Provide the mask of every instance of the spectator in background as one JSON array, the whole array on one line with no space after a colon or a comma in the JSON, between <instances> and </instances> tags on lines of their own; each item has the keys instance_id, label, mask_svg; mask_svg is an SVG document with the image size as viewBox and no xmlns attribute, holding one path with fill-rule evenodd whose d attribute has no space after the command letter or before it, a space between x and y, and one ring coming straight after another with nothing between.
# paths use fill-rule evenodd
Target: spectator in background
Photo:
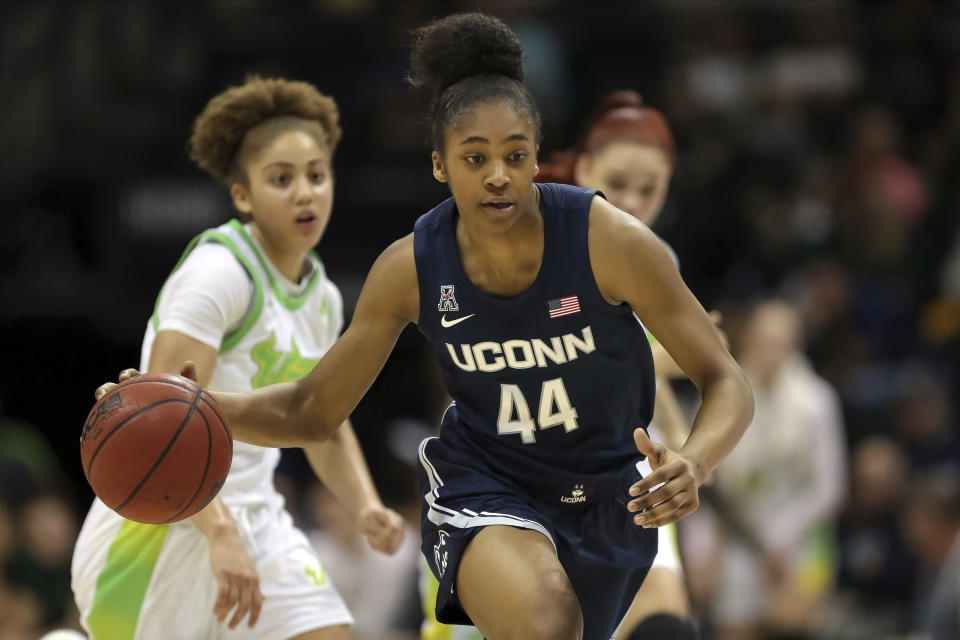
<instances>
[{"instance_id":1,"label":"spectator in background","mask_svg":"<svg viewBox=\"0 0 960 640\"><path fill-rule=\"evenodd\" d=\"M847 505L838 527L839 560L837 597L833 598L828 635L836 640L888 637L906 631L909 615L909 604L913 599L915 576L915 562L902 535L899 519L904 504L909 475L909 466L906 453L896 440L884 436L871 436L859 441L851 457L851 490Z\"/></svg>"},{"instance_id":2,"label":"spectator in background","mask_svg":"<svg viewBox=\"0 0 960 640\"><path fill-rule=\"evenodd\" d=\"M782 301L767 301L756 306L747 322L739 360L755 392L756 410L750 429L716 473L716 492L722 506L721 515L728 525L719 539L720 563L714 597L718 639L743 640L764 637L808 638L809 628L833 582L834 556L831 528L845 492L846 446L838 397L832 388L813 371L800 350L801 325L797 310Z\"/></svg>"},{"instance_id":3,"label":"spectator in background","mask_svg":"<svg viewBox=\"0 0 960 640\"><path fill-rule=\"evenodd\" d=\"M941 467L919 475L910 492L904 525L911 545L921 562L921 580L915 604L915 614L912 639L923 640L956 640L960 635L960 476L954 467Z\"/></svg>"},{"instance_id":4,"label":"spectator in background","mask_svg":"<svg viewBox=\"0 0 960 640\"><path fill-rule=\"evenodd\" d=\"M898 266L905 252L911 231L922 219L926 212L928 198L926 188L917 169L898 152L900 133L898 124L891 113L882 107L874 106L860 112L853 123L851 143L837 175L836 211L841 243L844 252L860 266L867 269L889 270Z\"/></svg>"},{"instance_id":5,"label":"spectator in background","mask_svg":"<svg viewBox=\"0 0 960 640\"><path fill-rule=\"evenodd\" d=\"M899 375L897 399L895 409L895 429L904 446L913 469L917 470L941 464L954 465L960 472L960 443L944 376L938 374L931 365L920 362L911 362L904 365Z\"/></svg>"},{"instance_id":6,"label":"spectator in background","mask_svg":"<svg viewBox=\"0 0 960 640\"><path fill-rule=\"evenodd\" d=\"M0 499L0 638L7 640L31 640L36 637L42 614L40 604L32 593L14 580L9 579L17 542L14 520L6 503Z\"/></svg>"},{"instance_id":7,"label":"spectator in background","mask_svg":"<svg viewBox=\"0 0 960 640\"><path fill-rule=\"evenodd\" d=\"M79 614L73 602L70 590L70 563L74 544L79 528L76 518L69 504L61 495L50 492L36 496L22 508L17 520L19 544L7 566L7 575L11 584L28 592L38 605L39 625L44 631L59 627L79 628Z\"/></svg>"},{"instance_id":8,"label":"spectator in background","mask_svg":"<svg viewBox=\"0 0 960 640\"><path fill-rule=\"evenodd\" d=\"M39 492L50 492L66 485L62 469L50 442L40 430L31 424L5 416L0 403L0 501L4 501L11 509L19 509Z\"/></svg>"}]
</instances>

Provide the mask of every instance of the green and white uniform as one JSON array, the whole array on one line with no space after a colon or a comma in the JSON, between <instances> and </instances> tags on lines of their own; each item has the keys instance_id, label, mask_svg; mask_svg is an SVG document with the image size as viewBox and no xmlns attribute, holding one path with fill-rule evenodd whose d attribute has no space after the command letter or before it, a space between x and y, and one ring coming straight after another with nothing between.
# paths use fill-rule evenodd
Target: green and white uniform
<instances>
[{"instance_id":1,"label":"green and white uniform","mask_svg":"<svg viewBox=\"0 0 960 640\"><path fill-rule=\"evenodd\" d=\"M286 639L313 629L354 622L303 533L296 529L272 480L280 451L236 442L230 473L219 495L229 509L258 572L265 599L259 620L252 631L244 622L231 631L212 614L217 591L206 539L189 520L171 525L145 525L126 520L95 499L77 541L72 564L72 586L84 626L94 640ZM308 271L298 284L285 279L268 260L248 228L235 221L203 233L190 244L161 291L143 341L141 367L145 369L157 331L177 331L219 350L209 388L216 391L244 391L305 376L335 341L342 327L342 300L338 289L325 275L319 259L311 251Z\"/></svg>"}]
</instances>

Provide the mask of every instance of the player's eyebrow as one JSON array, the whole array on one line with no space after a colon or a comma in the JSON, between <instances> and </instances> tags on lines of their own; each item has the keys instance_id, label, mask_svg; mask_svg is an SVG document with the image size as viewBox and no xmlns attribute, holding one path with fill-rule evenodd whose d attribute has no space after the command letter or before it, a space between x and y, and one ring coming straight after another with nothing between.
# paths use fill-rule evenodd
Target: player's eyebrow
<instances>
[{"instance_id":1,"label":"player's eyebrow","mask_svg":"<svg viewBox=\"0 0 960 640\"><path fill-rule=\"evenodd\" d=\"M276 167L281 168L290 168L295 167L293 163L282 161L277 161L264 166L262 170L266 171ZM325 158L319 157L310 160L307 164L308 166L314 164L323 162Z\"/></svg>"},{"instance_id":2,"label":"player's eyebrow","mask_svg":"<svg viewBox=\"0 0 960 640\"><path fill-rule=\"evenodd\" d=\"M489 140L480 136L471 136L458 143L461 145L476 143L484 143L489 144ZM518 140L526 141L530 140L523 133L516 133L510 135L503 139L503 142Z\"/></svg>"}]
</instances>

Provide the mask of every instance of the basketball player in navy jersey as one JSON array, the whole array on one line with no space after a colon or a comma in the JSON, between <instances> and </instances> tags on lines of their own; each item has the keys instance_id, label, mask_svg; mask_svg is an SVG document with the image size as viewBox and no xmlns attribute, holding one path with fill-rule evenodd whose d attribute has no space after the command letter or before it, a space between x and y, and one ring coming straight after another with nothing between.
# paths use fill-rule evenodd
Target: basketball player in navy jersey
<instances>
[{"instance_id":1,"label":"basketball player in navy jersey","mask_svg":"<svg viewBox=\"0 0 960 640\"><path fill-rule=\"evenodd\" d=\"M406 324L413 321L435 346L453 403L445 414L440 435L421 444L423 550L440 583L436 615L441 622L472 623L488 638L607 640L614 633L656 554L656 527L676 521L698 508L698 488L736 443L752 416L752 394L739 368L724 348L707 314L685 286L663 245L647 228L588 189L534 183L540 120L533 98L523 83L522 49L518 38L499 20L475 13L450 16L416 30L411 81L433 90L433 173L454 195L420 218L411 233L386 249L371 268L348 329L305 379L244 393L215 393L238 440L269 446L295 446L329 437L350 413L376 377ZM654 376L649 344L634 311L701 391L702 403L687 440L677 452L651 442L644 430L653 411ZM641 479L636 464L647 455L654 472Z\"/></svg>"}]
</instances>

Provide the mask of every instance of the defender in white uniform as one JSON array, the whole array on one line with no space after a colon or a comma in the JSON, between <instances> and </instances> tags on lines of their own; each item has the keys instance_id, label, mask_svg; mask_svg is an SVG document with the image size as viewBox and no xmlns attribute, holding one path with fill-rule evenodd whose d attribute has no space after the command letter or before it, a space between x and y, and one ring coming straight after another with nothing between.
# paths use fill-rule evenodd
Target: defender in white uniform
<instances>
[{"instance_id":1,"label":"defender in white uniform","mask_svg":"<svg viewBox=\"0 0 960 640\"><path fill-rule=\"evenodd\" d=\"M141 370L177 368L185 355L196 354L199 381L213 391L244 391L304 377L335 341L342 327L342 299L313 250L327 222L333 196L328 162L339 134L334 103L307 84L256 78L215 98L198 120L193 139L195 159L217 177L231 183L234 202L249 224L236 221L205 231L190 244L161 291L142 345ZM351 616L304 534L295 528L273 481L279 450L235 442L231 471L217 499L195 518L170 525L146 525L128 521L95 499L80 534L73 558L73 588L84 627L94 640L295 639L347 639ZM317 474L353 512L374 548L393 553L402 538L402 519L380 503L350 426L346 423L330 441L305 450ZM203 134L238 139L229 163L205 157ZM208 510L221 509L233 547L210 541ZM219 119L225 103L244 108L248 122L241 128ZM291 96L314 100L314 105L291 107ZM225 577L210 567L236 568L237 575ZM245 165L246 176L235 175L236 164ZM237 625L248 611L248 624Z\"/></svg>"}]
</instances>

